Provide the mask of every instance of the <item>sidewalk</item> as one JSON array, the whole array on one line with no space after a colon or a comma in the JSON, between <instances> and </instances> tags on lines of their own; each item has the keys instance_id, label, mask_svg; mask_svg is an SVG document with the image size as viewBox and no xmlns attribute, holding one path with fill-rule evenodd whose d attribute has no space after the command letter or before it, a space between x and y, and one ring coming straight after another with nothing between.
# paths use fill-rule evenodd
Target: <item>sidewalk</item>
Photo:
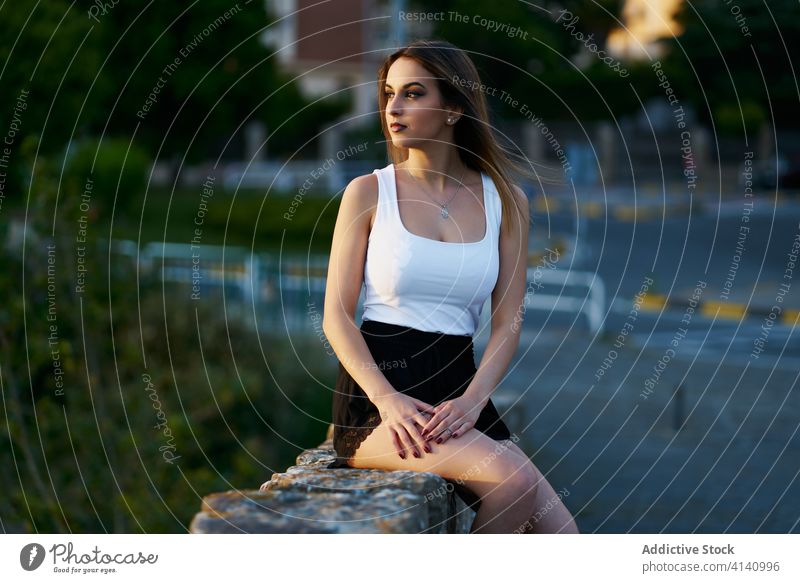
<instances>
[{"instance_id":1,"label":"sidewalk","mask_svg":"<svg viewBox=\"0 0 800 583\"><path fill-rule=\"evenodd\" d=\"M640 348L632 336L619 348L610 341L595 340L582 328L569 334L560 330L537 336L537 331L525 331L509 375L498 387L498 395L512 394L523 411L513 417L526 421L510 429L521 437L520 445L557 490L567 488L564 502L576 516L581 532L645 533L800 532L800 496L800 440L797 436L800 402L796 371L748 367L745 359L731 355L727 362L680 355L670 358L669 345ZM478 364L483 353L485 339L475 339Z\"/></svg>"}]
</instances>

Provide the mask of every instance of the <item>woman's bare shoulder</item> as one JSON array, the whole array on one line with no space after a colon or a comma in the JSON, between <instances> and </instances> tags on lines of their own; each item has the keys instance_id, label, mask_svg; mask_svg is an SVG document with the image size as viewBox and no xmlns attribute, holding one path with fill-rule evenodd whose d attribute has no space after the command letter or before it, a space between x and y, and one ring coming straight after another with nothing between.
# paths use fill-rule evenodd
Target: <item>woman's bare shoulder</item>
<instances>
[{"instance_id":1,"label":"woman's bare shoulder","mask_svg":"<svg viewBox=\"0 0 800 583\"><path fill-rule=\"evenodd\" d=\"M369 173L355 177L348 184L344 192L351 191L357 193L356 196L365 197L365 195L368 199L371 194L377 197L378 183L377 175L373 173Z\"/></svg>"},{"instance_id":2,"label":"woman's bare shoulder","mask_svg":"<svg viewBox=\"0 0 800 583\"><path fill-rule=\"evenodd\" d=\"M529 206L527 194L524 191L518 184L511 183L512 190L517 198L517 201L521 209L525 209Z\"/></svg>"},{"instance_id":3,"label":"woman's bare shoulder","mask_svg":"<svg viewBox=\"0 0 800 583\"><path fill-rule=\"evenodd\" d=\"M513 200L509 206L511 213L510 217L503 216L503 225L501 231L501 238L512 240L512 233L519 233L518 229L510 229L509 218L513 218L514 224L523 226L523 236L527 237L531 218L530 213L530 206L528 196L520 186L514 183L510 183L511 190L513 194Z\"/></svg>"},{"instance_id":4,"label":"woman's bare shoulder","mask_svg":"<svg viewBox=\"0 0 800 583\"><path fill-rule=\"evenodd\" d=\"M377 177L374 173L370 173L353 178L346 187L342 197L342 202L340 208L346 207L348 211L356 216L362 217L369 216L369 224L371 229L378 202L378 181Z\"/></svg>"}]
</instances>

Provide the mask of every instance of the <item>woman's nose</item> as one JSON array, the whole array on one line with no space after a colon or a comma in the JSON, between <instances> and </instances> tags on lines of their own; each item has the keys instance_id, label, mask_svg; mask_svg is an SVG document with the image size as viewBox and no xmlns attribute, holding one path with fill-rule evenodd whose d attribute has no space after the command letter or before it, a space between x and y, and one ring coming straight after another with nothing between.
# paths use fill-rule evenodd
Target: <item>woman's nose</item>
<instances>
[{"instance_id":1,"label":"woman's nose","mask_svg":"<svg viewBox=\"0 0 800 583\"><path fill-rule=\"evenodd\" d=\"M387 110L393 115L400 114L401 110L397 95L389 98L389 101L387 105Z\"/></svg>"}]
</instances>

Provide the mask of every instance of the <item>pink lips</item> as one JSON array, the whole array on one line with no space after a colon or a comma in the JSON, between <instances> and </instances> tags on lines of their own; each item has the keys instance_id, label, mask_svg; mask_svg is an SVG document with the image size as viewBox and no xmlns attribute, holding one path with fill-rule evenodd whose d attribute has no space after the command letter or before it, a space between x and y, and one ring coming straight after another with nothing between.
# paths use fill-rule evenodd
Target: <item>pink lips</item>
<instances>
[{"instance_id":1,"label":"pink lips","mask_svg":"<svg viewBox=\"0 0 800 583\"><path fill-rule=\"evenodd\" d=\"M390 125L390 129L395 132L400 131L406 128L407 127L403 125L398 123L393 123Z\"/></svg>"}]
</instances>

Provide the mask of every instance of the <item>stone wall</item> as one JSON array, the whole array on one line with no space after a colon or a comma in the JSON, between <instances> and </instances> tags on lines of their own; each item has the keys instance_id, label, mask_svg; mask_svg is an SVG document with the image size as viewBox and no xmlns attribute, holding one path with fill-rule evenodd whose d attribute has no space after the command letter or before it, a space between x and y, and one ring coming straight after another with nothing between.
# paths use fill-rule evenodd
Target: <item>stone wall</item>
<instances>
[{"instance_id":1,"label":"stone wall","mask_svg":"<svg viewBox=\"0 0 800 583\"><path fill-rule=\"evenodd\" d=\"M366 470L347 468L327 469L327 465L334 460L331 424L326 440L316 448L303 451L285 472L273 474L260 490L232 490L208 495L203 498L200 512L193 518L189 531L195 533L468 533L481 501L462 485L429 472ZM513 400L498 395L491 398L504 420ZM506 421L512 431L517 424Z\"/></svg>"}]
</instances>

